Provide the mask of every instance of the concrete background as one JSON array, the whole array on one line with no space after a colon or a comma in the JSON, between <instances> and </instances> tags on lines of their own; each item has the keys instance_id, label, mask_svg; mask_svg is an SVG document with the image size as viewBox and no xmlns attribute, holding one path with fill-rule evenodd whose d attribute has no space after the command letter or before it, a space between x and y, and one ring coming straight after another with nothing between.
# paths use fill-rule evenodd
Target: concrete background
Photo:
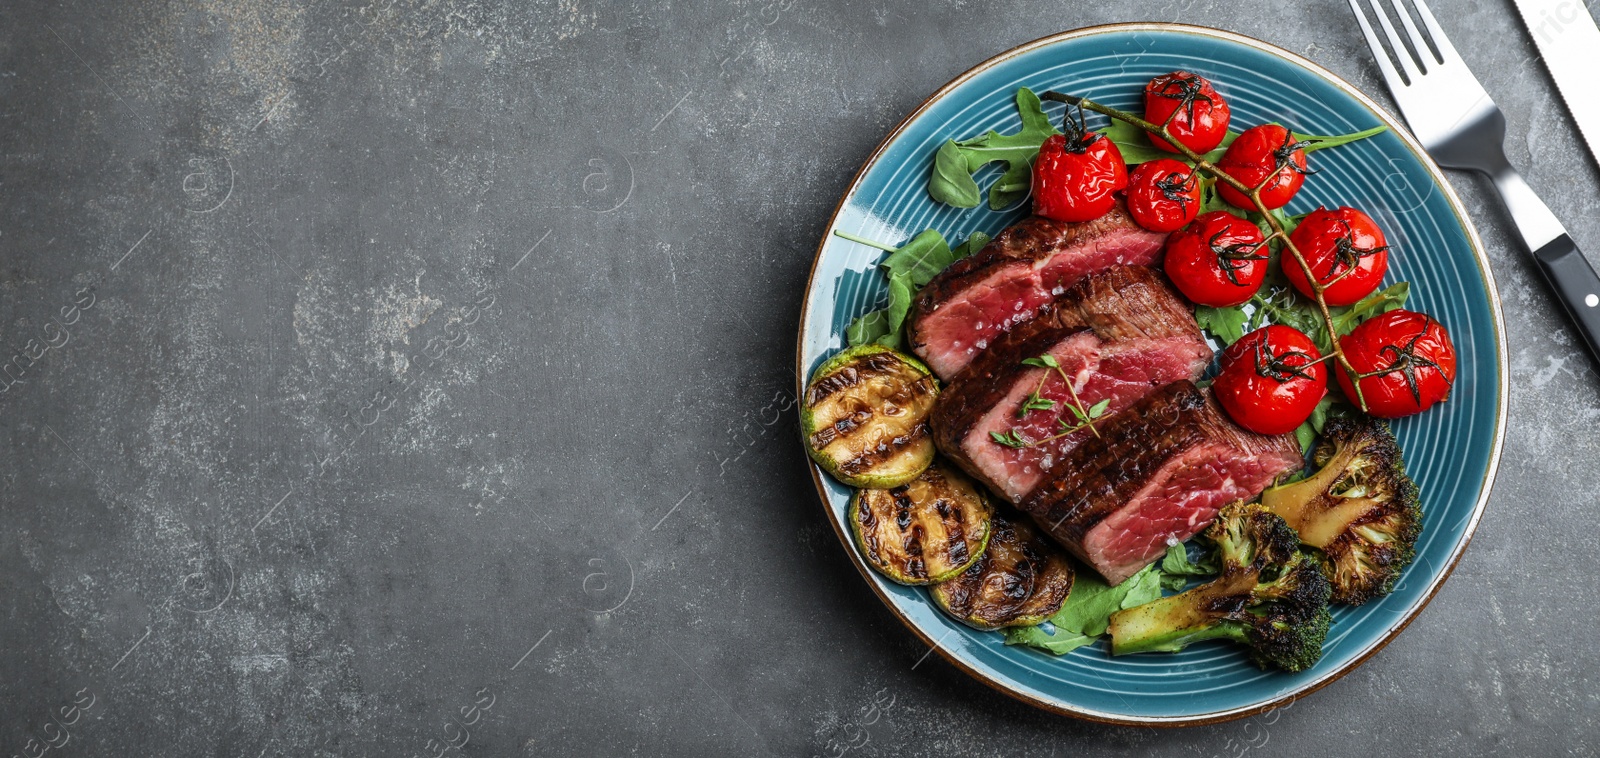
<instances>
[{"instance_id":1,"label":"concrete background","mask_svg":"<svg viewBox=\"0 0 1600 758\"><path fill-rule=\"evenodd\" d=\"M1597 376L1479 182L1455 176L1496 264L1512 348L1512 421L1493 503L1455 576L1403 637L1342 681L1274 716L1176 732L1108 727L1047 715L993 692L927 652L870 594L820 515L795 438L791 364L801 287L830 209L873 144L932 90L985 57L1054 31L1117 20L1178 20L1238 30L1305 54L1388 102L1348 8L1342 2L1013 2L483 3L388 0L342 3L65 1L0 3L0 352L30 367L0 398L0 755L133 756L758 755L889 755L1592 754L1597 712L1594 585ZM1595 170L1506 2L1437 0L1439 16L1511 121L1511 156L1588 249L1600 250ZM893 699L870 726L860 715Z\"/></svg>"}]
</instances>

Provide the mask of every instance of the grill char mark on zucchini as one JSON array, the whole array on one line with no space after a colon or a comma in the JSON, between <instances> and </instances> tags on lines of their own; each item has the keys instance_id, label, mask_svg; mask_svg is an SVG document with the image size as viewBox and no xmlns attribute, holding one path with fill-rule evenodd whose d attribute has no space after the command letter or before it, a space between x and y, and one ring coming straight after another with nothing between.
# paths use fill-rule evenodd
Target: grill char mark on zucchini
<instances>
[{"instance_id":1,"label":"grill char mark on zucchini","mask_svg":"<svg viewBox=\"0 0 1600 758\"><path fill-rule=\"evenodd\" d=\"M1074 581L1074 570L1063 555L1025 523L995 516L986 552L965 571L950 580L932 586L929 591L937 604L954 618L972 627L987 630L1005 627L1037 624L1055 613L1067 599Z\"/></svg>"},{"instance_id":2,"label":"grill char mark on zucchini","mask_svg":"<svg viewBox=\"0 0 1600 758\"><path fill-rule=\"evenodd\" d=\"M863 489L853 497L848 515L858 545L867 562L890 579L902 584L919 585L941 582L963 572L984 552L990 537L991 508L986 495L976 484L955 470L936 462L914 481L892 489Z\"/></svg>"},{"instance_id":3,"label":"grill char mark on zucchini","mask_svg":"<svg viewBox=\"0 0 1600 758\"><path fill-rule=\"evenodd\" d=\"M890 488L915 479L932 461L935 447L926 421L939 390L936 379L918 362L881 345L865 345L845 350L819 366L804 394L806 404L802 411L802 428L811 458L841 482L857 487Z\"/></svg>"}]
</instances>

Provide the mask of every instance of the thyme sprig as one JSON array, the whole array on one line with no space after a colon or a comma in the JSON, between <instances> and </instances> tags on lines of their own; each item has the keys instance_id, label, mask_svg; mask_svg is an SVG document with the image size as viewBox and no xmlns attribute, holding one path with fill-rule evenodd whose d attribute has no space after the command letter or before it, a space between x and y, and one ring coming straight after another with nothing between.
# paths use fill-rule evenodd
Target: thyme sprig
<instances>
[{"instance_id":1,"label":"thyme sprig","mask_svg":"<svg viewBox=\"0 0 1600 758\"><path fill-rule=\"evenodd\" d=\"M1051 410L1056 408L1056 401L1041 396L1041 391L1052 370L1061 377L1071 395L1071 402L1065 405L1065 411L1056 417L1058 433L1036 440L1027 439L1015 425L1003 433L990 431L991 438L999 444L1014 448L1032 447L1065 437L1087 427L1098 438L1100 434L1093 422L1103 416L1110 403L1109 399L1104 399L1086 408L1076 391L1074 384L1054 357L1047 353L1037 357L1025 359L1021 362L1027 366L1048 369L1041 375L1038 385L1024 400L1016 413L1019 420L1034 410ZM1075 421L1067 420L1069 412Z\"/></svg>"}]
</instances>

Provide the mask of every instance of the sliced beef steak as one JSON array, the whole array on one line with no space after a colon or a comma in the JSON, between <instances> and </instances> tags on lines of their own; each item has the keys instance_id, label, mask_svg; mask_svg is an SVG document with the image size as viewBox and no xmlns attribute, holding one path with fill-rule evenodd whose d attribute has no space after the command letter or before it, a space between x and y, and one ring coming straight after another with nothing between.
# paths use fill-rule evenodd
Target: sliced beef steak
<instances>
[{"instance_id":1,"label":"sliced beef steak","mask_svg":"<svg viewBox=\"0 0 1600 758\"><path fill-rule=\"evenodd\" d=\"M1144 267L1114 267L1085 277L1044 308L1038 317L1002 336L950 382L936 403L930 422L939 449L995 491L1018 503L1056 462L1094 433L1086 427L1064 434L1061 420L1075 426L1074 406L1086 411L1103 401L1108 402L1105 415L1095 421L1097 426L1150 392L1177 380L1198 378L1212 357L1186 303L1155 270ZM1062 370L1024 365L1023 360L1049 354ZM1035 392L1044 401L1023 406ZM1012 439L1010 445L995 440L995 433ZM1073 379L1070 389L1062 374Z\"/></svg>"},{"instance_id":2,"label":"sliced beef steak","mask_svg":"<svg viewBox=\"0 0 1600 758\"><path fill-rule=\"evenodd\" d=\"M1255 496L1276 478L1304 464L1293 435L1261 436L1241 429L1225 418L1210 396L1185 379L1151 393L1098 428L1102 436L1080 443L1020 505L1044 530L1114 584L1128 578L1164 552L1170 540L1185 540L1202 530L1226 503Z\"/></svg>"},{"instance_id":3,"label":"sliced beef steak","mask_svg":"<svg viewBox=\"0 0 1600 758\"><path fill-rule=\"evenodd\" d=\"M954 263L925 286L914 299L908 325L910 347L942 378L951 378L997 337L1031 318L1069 286L1088 273L1119 265L1151 265L1158 261L1167 234L1148 232L1135 224L1119 200L1117 207L1097 220L1079 223L1060 222L1033 216L1005 230L978 253Z\"/></svg>"}]
</instances>

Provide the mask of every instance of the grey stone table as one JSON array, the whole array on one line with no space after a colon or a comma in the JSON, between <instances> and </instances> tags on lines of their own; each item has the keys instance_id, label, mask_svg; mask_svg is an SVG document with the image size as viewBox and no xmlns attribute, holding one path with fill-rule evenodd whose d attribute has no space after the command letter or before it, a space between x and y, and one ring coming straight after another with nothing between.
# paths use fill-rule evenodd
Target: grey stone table
<instances>
[{"instance_id":1,"label":"grey stone table","mask_svg":"<svg viewBox=\"0 0 1600 758\"><path fill-rule=\"evenodd\" d=\"M791 362L802 282L833 203L873 145L929 92L985 57L1053 31L1117 20L1181 20L1233 29L1299 51L1381 97L1385 93L1343 3L808 2L684 3L208 0L204 2L11 2L0 4L0 349L23 372L0 398L0 756L791 755L831 754L830 740L855 739L857 755L1593 754L1600 655L1593 643L1597 376L1479 184L1456 178L1495 262L1510 332L1513 418L1493 503L1456 574L1406 634L1353 674L1273 717L1178 731L1117 728L1048 715L993 692L927 652L871 595L821 518L796 441ZM1512 156L1589 250L1600 250L1597 176L1508 6L1496 0L1438 1L1446 27L1511 120ZM888 697L894 704L861 734L857 713Z\"/></svg>"}]
</instances>

